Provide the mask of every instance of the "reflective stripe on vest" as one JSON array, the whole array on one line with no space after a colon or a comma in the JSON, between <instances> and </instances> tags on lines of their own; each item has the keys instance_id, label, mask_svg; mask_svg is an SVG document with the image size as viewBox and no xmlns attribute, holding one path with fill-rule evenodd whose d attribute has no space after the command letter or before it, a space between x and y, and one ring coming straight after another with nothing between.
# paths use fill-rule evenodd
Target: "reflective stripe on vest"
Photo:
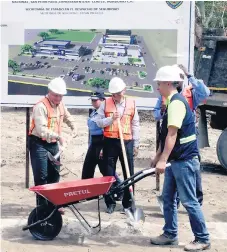
<instances>
[{"instance_id":1,"label":"reflective stripe on vest","mask_svg":"<svg viewBox=\"0 0 227 252\"><path fill-rule=\"evenodd\" d=\"M135 110L135 102L134 100L129 98L125 98L125 108L122 116L120 120L121 122L124 140L131 140L132 138L132 134L131 123L134 116ZM104 136L108 138L119 138L119 131L118 127L117 120L115 120L112 125L108 126L104 128ZM105 104L105 117L112 117L113 113L117 111L117 109L112 97L106 99Z\"/></svg>"},{"instance_id":2,"label":"reflective stripe on vest","mask_svg":"<svg viewBox=\"0 0 227 252\"><path fill-rule=\"evenodd\" d=\"M62 102L59 105L57 109L59 109L60 116L58 119L57 116L47 97L45 97L37 103L34 107L41 102L44 104L47 110L47 128L53 132L59 135L61 135L63 120L65 112ZM31 135L33 130L35 127L35 122L34 117L31 122L29 133L29 135ZM42 138L43 141L47 140L44 138ZM56 142L56 140L52 140L52 142ZM33 109L34 111L34 108Z\"/></svg>"},{"instance_id":3,"label":"reflective stripe on vest","mask_svg":"<svg viewBox=\"0 0 227 252\"><path fill-rule=\"evenodd\" d=\"M180 139L180 144L183 144L188 143L192 141L196 140L196 134L194 134L187 137L183 138Z\"/></svg>"}]
</instances>

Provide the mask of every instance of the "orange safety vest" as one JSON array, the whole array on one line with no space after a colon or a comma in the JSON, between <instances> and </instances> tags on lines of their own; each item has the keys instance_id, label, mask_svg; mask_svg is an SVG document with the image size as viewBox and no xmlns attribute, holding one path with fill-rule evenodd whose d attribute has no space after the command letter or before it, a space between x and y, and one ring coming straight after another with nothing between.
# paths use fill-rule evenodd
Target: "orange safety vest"
<instances>
[{"instance_id":1,"label":"orange safety vest","mask_svg":"<svg viewBox=\"0 0 227 252\"><path fill-rule=\"evenodd\" d=\"M193 100L192 87L193 89L192 85L190 85L185 88L183 90L181 94L184 96L188 103L190 108L191 108L192 112L194 109L193 104ZM162 103L165 104L166 104L166 100L164 96L162 96Z\"/></svg>"},{"instance_id":2,"label":"orange safety vest","mask_svg":"<svg viewBox=\"0 0 227 252\"><path fill-rule=\"evenodd\" d=\"M62 102L59 105L60 115L60 119L57 118L53 108L50 103L49 99L46 97L45 97L37 103L36 104L33 108L34 111L34 107L41 102L44 104L47 110L47 128L59 135L61 135L63 120L65 112ZM35 122L34 117L31 122L29 133L29 135L32 135L32 132L35 127ZM42 138L43 141L47 140L44 138ZM52 140L52 142L56 142L56 140Z\"/></svg>"},{"instance_id":3,"label":"orange safety vest","mask_svg":"<svg viewBox=\"0 0 227 252\"><path fill-rule=\"evenodd\" d=\"M125 108L122 116L120 119L121 124L123 133L123 136L124 140L132 140L132 125L131 123L133 119L135 112L135 102L133 99L125 98ZM117 121L114 121L113 124L104 128L104 136L108 138L115 138L119 139L119 131ZM110 97L106 99L105 103L105 107L104 114L105 112L105 117L112 117L113 113L117 111L117 109L112 97Z\"/></svg>"}]
</instances>

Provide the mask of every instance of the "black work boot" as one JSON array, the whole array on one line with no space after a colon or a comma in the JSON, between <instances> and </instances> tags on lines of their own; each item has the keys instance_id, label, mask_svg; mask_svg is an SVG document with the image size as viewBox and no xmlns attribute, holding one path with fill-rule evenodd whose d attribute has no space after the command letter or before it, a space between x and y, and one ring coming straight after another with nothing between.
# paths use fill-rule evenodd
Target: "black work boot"
<instances>
[{"instance_id":1,"label":"black work boot","mask_svg":"<svg viewBox=\"0 0 227 252\"><path fill-rule=\"evenodd\" d=\"M107 205L106 213L111 214L113 213L116 205L112 204L108 206Z\"/></svg>"},{"instance_id":2,"label":"black work boot","mask_svg":"<svg viewBox=\"0 0 227 252\"><path fill-rule=\"evenodd\" d=\"M150 239L150 243L156 245L178 245L178 239L176 238L171 238L164 234L161 235L157 237L154 237Z\"/></svg>"}]
</instances>

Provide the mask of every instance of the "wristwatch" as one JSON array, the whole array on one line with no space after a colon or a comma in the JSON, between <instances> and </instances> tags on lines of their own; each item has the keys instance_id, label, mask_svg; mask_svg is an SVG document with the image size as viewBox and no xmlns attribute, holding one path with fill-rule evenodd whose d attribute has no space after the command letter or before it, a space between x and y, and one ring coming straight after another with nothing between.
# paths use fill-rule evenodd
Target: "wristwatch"
<instances>
[{"instance_id":1,"label":"wristwatch","mask_svg":"<svg viewBox=\"0 0 227 252\"><path fill-rule=\"evenodd\" d=\"M56 139L56 141L60 141L60 136L57 136Z\"/></svg>"}]
</instances>

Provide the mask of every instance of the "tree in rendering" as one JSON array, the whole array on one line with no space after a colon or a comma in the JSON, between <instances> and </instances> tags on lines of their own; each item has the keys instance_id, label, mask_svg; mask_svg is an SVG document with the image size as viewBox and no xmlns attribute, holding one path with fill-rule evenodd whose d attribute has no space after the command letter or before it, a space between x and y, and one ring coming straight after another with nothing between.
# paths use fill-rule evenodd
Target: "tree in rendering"
<instances>
[{"instance_id":1,"label":"tree in rendering","mask_svg":"<svg viewBox=\"0 0 227 252\"><path fill-rule=\"evenodd\" d=\"M51 29L48 31L52 34L56 34L59 33L59 30L57 29Z\"/></svg>"},{"instance_id":2,"label":"tree in rendering","mask_svg":"<svg viewBox=\"0 0 227 252\"><path fill-rule=\"evenodd\" d=\"M37 35L41 37L42 37L43 40L46 40L49 36L50 35L46 32L41 32Z\"/></svg>"},{"instance_id":3,"label":"tree in rendering","mask_svg":"<svg viewBox=\"0 0 227 252\"><path fill-rule=\"evenodd\" d=\"M33 48L31 45L27 44L26 44L21 47L21 51L22 53L27 52L32 52Z\"/></svg>"},{"instance_id":4,"label":"tree in rendering","mask_svg":"<svg viewBox=\"0 0 227 252\"><path fill-rule=\"evenodd\" d=\"M17 74L15 73L20 71L19 66L16 61L12 60L8 60L8 67L12 68L13 72L13 74Z\"/></svg>"}]
</instances>

